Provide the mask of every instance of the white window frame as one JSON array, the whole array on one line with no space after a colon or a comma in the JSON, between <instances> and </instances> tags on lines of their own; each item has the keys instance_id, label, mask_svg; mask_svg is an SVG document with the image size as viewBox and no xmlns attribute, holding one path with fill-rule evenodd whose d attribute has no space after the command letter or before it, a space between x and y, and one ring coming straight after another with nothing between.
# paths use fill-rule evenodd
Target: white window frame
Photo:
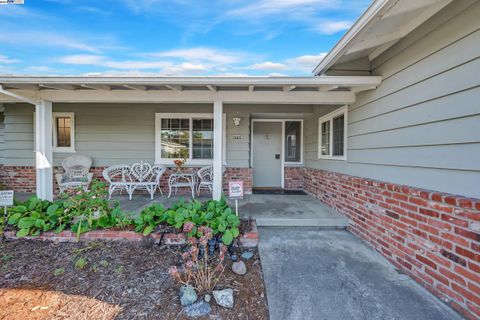
<instances>
[{"instance_id":1,"label":"white window frame","mask_svg":"<svg viewBox=\"0 0 480 320\"><path fill-rule=\"evenodd\" d=\"M347 120L348 114L348 107L344 106L328 114L323 116L318 119L318 159L344 160L347 160L347 132L348 124ZM343 156L336 156L332 155L333 151L333 119L341 115L343 114L344 118L344 145ZM329 144L329 155L321 155L322 141L322 123L327 122L330 122L329 128L330 132L329 139L330 139Z\"/></svg>"},{"instance_id":2,"label":"white window frame","mask_svg":"<svg viewBox=\"0 0 480 320\"><path fill-rule=\"evenodd\" d=\"M170 166L174 166L173 161L178 159L172 158L161 158L161 119L189 119L189 128L193 131L193 119L213 119L213 113L155 113L155 163ZM190 138L189 144L190 146L189 159L187 159L186 166L193 165L191 166L200 165L213 165L213 159L192 159L193 153L191 148L193 147L193 137L190 130ZM226 166L226 115L224 112L223 117L223 122L222 133L223 137L222 150L222 163Z\"/></svg>"},{"instance_id":3,"label":"white window frame","mask_svg":"<svg viewBox=\"0 0 480 320\"><path fill-rule=\"evenodd\" d=\"M53 142L53 152L75 152L75 122L74 113L72 112L53 112L52 114ZM71 140L70 147L58 147L57 144L57 118L59 118L60 117L70 117L71 119L71 127L70 138Z\"/></svg>"},{"instance_id":4,"label":"white window frame","mask_svg":"<svg viewBox=\"0 0 480 320\"><path fill-rule=\"evenodd\" d=\"M74 112L52 112L52 151L59 153L76 153L75 146L75 117ZM71 132L70 136L71 140L71 147L57 147L57 123L56 119L59 117L71 117ZM35 152L36 136L35 138L36 125L35 116L35 112L33 112L33 140L34 150Z\"/></svg>"}]
</instances>

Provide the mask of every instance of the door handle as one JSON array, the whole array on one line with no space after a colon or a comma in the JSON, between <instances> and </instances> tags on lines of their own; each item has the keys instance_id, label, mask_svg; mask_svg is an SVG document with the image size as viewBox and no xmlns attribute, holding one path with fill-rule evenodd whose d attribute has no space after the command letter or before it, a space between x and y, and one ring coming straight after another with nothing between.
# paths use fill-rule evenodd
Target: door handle
<instances>
[{"instance_id":1,"label":"door handle","mask_svg":"<svg viewBox=\"0 0 480 320\"><path fill-rule=\"evenodd\" d=\"M275 159L280 159L280 154L275 154Z\"/></svg>"}]
</instances>

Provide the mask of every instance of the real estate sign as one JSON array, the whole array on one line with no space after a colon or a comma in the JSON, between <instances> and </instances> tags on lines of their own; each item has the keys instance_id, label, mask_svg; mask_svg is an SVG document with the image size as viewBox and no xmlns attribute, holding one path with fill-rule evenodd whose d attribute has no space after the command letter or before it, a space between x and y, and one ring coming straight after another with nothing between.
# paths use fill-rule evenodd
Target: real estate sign
<instances>
[{"instance_id":1,"label":"real estate sign","mask_svg":"<svg viewBox=\"0 0 480 320\"><path fill-rule=\"evenodd\" d=\"M5 191L0 191L0 207L5 206L12 206L13 204L14 191L12 190L9 190Z\"/></svg>"},{"instance_id":2,"label":"real estate sign","mask_svg":"<svg viewBox=\"0 0 480 320\"><path fill-rule=\"evenodd\" d=\"M232 198L243 198L244 194L243 181L230 181L229 184L229 197Z\"/></svg>"}]
</instances>

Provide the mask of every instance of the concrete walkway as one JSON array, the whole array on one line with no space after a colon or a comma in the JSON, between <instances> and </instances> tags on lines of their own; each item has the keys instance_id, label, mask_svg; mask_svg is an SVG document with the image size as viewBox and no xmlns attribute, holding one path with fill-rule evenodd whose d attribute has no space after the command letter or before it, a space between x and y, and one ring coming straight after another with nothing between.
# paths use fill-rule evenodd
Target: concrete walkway
<instances>
[{"instance_id":1,"label":"concrete walkway","mask_svg":"<svg viewBox=\"0 0 480 320\"><path fill-rule=\"evenodd\" d=\"M260 236L259 250L266 286L271 320L323 320L359 319L363 320L386 319L453 320L462 319L459 315L405 275L401 274L380 255L346 231L305 228L259 228Z\"/></svg>"},{"instance_id":2,"label":"concrete walkway","mask_svg":"<svg viewBox=\"0 0 480 320\"><path fill-rule=\"evenodd\" d=\"M311 226L329 228L346 228L348 225L348 219L322 204L319 200L307 195L280 195L270 194L266 195L258 194L248 196L243 200L239 200L239 212L242 217L251 217L256 219L257 226L279 227L286 226L290 227Z\"/></svg>"}]
</instances>

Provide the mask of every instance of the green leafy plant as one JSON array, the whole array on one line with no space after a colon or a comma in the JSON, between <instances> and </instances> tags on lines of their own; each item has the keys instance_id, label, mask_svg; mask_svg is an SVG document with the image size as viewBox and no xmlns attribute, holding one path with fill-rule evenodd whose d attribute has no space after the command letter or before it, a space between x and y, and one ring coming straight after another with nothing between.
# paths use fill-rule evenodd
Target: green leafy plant
<instances>
[{"instance_id":1,"label":"green leafy plant","mask_svg":"<svg viewBox=\"0 0 480 320\"><path fill-rule=\"evenodd\" d=\"M63 268L56 268L53 272L54 276L59 276L65 273L65 269Z\"/></svg>"},{"instance_id":2,"label":"green leafy plant","mask_svg":"<svg viewBox=\"0 0 480 320\"><path fill-rule=\"evenodd\" d=\"M82 258L77 259L74 266L76 267L74 268L80 270L84 269L87 264L87 259L82 257Z\"/></svg>"},{"instance_id":3,"label":"green leafy plant","mask_svg":"<svg viewBox=\"0 0 480 320\"><path fill-rule=\"evenodd\" d=\"M163 206L164 205L158 204L153 204L152 206L146 207L134 221L135 227L135 231L141 233L146 236L153 232L156 226L162 223L167 219L168 215L166 211Z\"/></svg>"},{"instance_id":4,"label":"green leafy plant","mask_svg":"<svg viewBox=\"0 0 480 320\"><path fill-rule=\"evenodd\" d=\"M45 200L41 200L35 197L32 197L25 202L9 209L9 215L7 221L8 225L14 225L19 229L16 234L18 237L22 237L30 235L35 236L39 235L42 232L48 231L54 228L56 232L62 231L66 224L71 218L69 215L65 215L61 207L61 202L53 203Z\"/></svg>"},{"instance_id":5,"label":"green leafy plant","mask_svg":"<svg viewBox=\"0 0 480 320\"><path fill-rule=\"evenodd\" d=\"M109 266L109 262L105 260L101 260L99 263L99 265L105 268Z\"/></svg>"}]
</instances>

